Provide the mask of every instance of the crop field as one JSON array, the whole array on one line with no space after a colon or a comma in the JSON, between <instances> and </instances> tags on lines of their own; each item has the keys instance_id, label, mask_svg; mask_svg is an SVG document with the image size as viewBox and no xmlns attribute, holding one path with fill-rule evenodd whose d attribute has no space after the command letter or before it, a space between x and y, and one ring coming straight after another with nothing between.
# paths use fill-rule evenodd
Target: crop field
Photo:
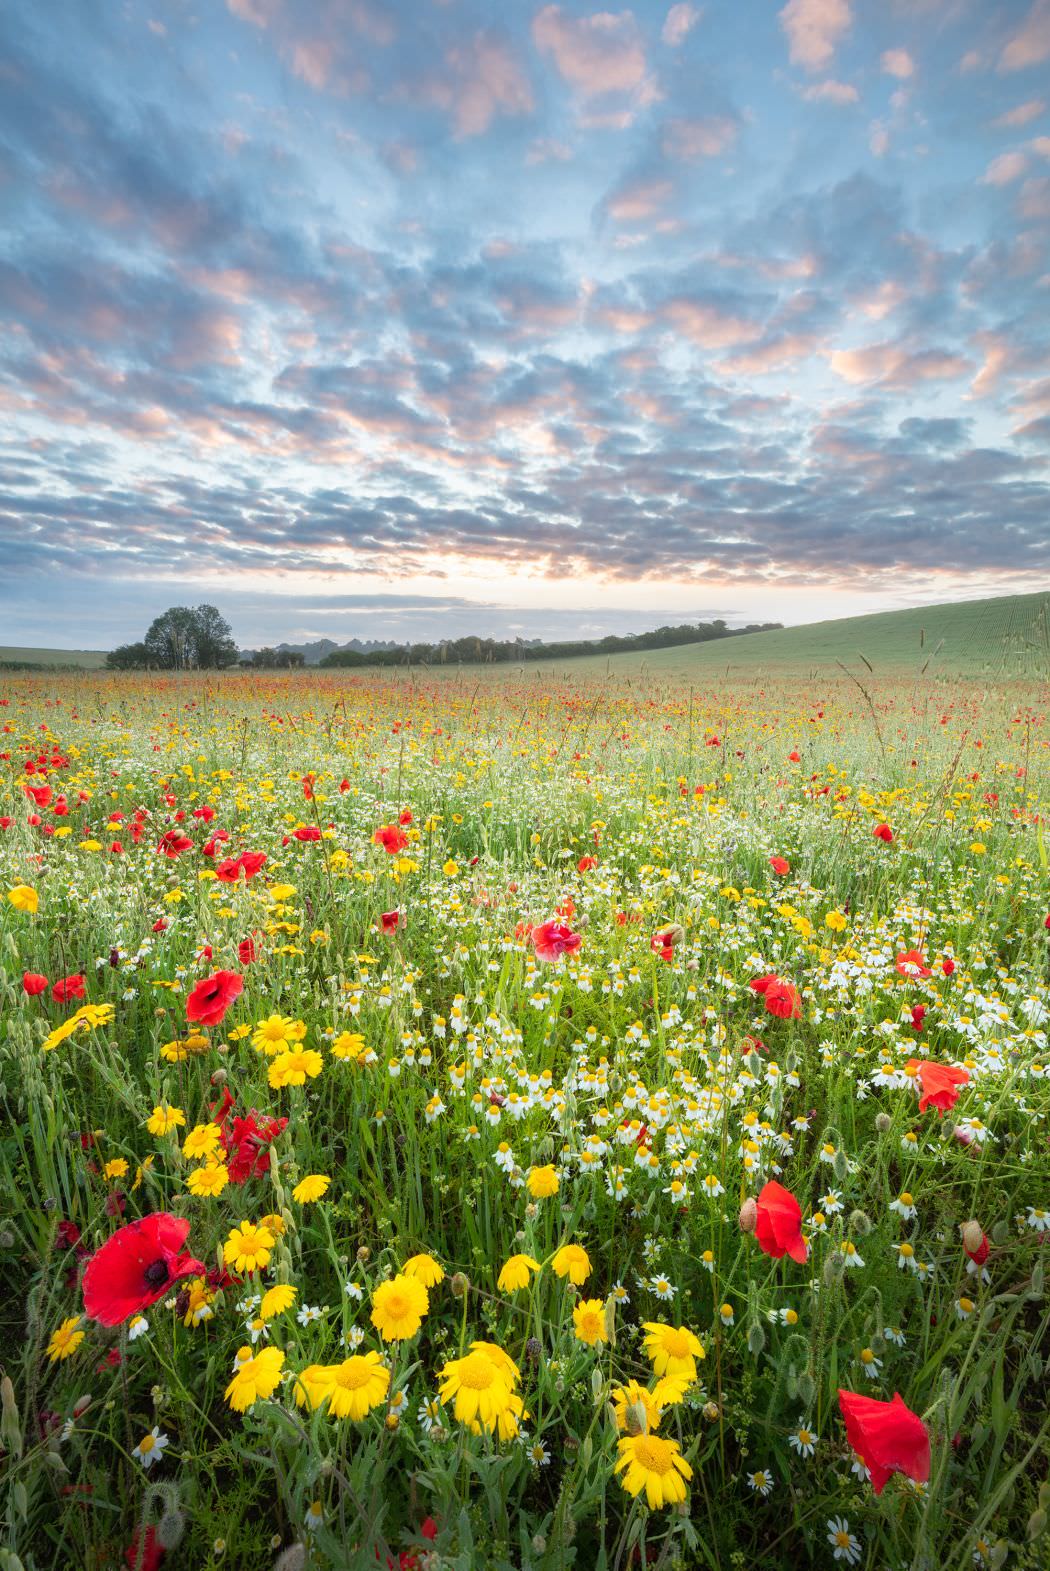
<instances>
[{"instance_id":1,"label":"crop field","mask_svg":"<svg viewBox=\"0 0 1050 1571\"><path fill-rule=\"evenodd\" d=\"M907 671L830 658L817 674L730 669L742 645L520 673L311 673L168 677L0 673L0 1262L0 1540L3 1571L372 1568L526 1571L855 1566L880 1571L1045 1568L1049 1551L1050 1050L1047 1046L1050 751L1046 666L993 653L1039 646L1039 604L1021 627L991 630L971 672L922 671L917 628Z\"/></svg>"}]
</instances>

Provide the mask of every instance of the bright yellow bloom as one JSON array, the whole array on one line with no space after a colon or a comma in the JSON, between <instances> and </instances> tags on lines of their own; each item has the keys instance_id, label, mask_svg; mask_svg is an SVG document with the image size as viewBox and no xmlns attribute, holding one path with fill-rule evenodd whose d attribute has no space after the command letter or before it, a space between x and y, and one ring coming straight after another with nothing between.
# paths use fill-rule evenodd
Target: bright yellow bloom
<instances>
[{"instance_id":1,"label":"bright yellow bloom","mask_svg":"<svg viewBox=\"0 0 1050 1571\"><path fill-rule=\"evenodd\" d=\"M276 1238L282 1236L286 1230L286 1225L282 1216L276 1213L271 1213L259 1218L259 1226L268 1229Z\"/></svg>"},{"instance_id":2,"label":"bright yellow bloom","mask_svg":"<svg viewBox=\"0 0 1050 1571\"><path fill-rule=\"evenodd\" d=\"M276 1089L303 1085L308 1078L315 1078L321 1073L323 1066L322 1056L316 1050L306 1049L283 1051L272 1061L269 1072L269 1084Z\"/></svg>"},{"instance_id":3,"label":"bright yellow bloom","mask_svg":"<svg viewBox=\"0 0 1050 1571\"><path fill-rule=\"evenodd\" d=\"M644 1490L650 1510L684 1501L687 1492L685 1480L692 1477L692 1469L682 1456L677 1442L650 1434L642 1433L635 1436L626 1436L618 1442L619 1458L614 1467L614 1473L623 1473L621 1481L626 1491L636 1498Z\"/></svg>"},{"instance_id":4,"label":"bright yellow bloom","mask_svg":"<svg viewBox=\"0 0 1050 1571\"><path fill-rule=\"evenodd\" d=\"M386 1399L390 1384L390 1372L375 1351L362 1355L353 1355L339 1364L310 1366L303 1374L295 1392L296 1400L301 1406L304 1400L314 1407L327 1399L329 1415L336 1418L348 1418L357 1421L364 1419L370 1410L382 1404Z\"/></svg>"},{"instance_id":5,"label":"bright yellow bloom","mask_svg":"<svg viewBox=\"0 0 1050 1571\"><path fill-rule=\"evenodd\" d=\"M497 1286L501 1292L515 1291L528 1286L531 1274L540 1271L540 1264L528 1254L515 1254L507 1260L498 1277Z\"/></svg>"},{"instance_id":6,"label":"bright yellow bloom","mask_svg":"<svg viewBox=\"0 0 1050 1571\"><path fill-rule=\"evenodd\" d=\"M275 1013L257 1025L252 1036L252 1043L256 1050L264 1053L268 1056L273 1056L285 1049L295 1039L293 1035L295 1021Z\"/></svg>"},{"instance_id":7,"label":"bright yellow bloom","mask_svg":"<svg viewBox=\"0 0 1050 1571\"><path fill-rule=\"evenodd\" d=\"M603 1301L598 1299L580 1300L573 1311L573 1317L576 1339L592 1347L607 1341L605 1321L605 1306Z\"/></svg>"},{"instance_id":8,"label":"bright yellow bloom","mask_svg":"<svg viewBox=\"0 0 1050 1571\"><path fill-rule=\"evenodd\" d=\"M103 1169L103 1176L107 1179L114 1178L118 1179L126 1176L130 1166L125 1158L115 1158L106 1163Z\"/></svg>"},{"instance_id":9,"label":"bright yellow bloom","mask_svg":"<svg viewBox=\"0 0 1050 1571\"><path fill-rule=\"evenodd\" d=\"M292 1197L296 1202L303 1204L319 1200L325 1193L330 1186L331 1179L323 1175L307 1175L293 1188Z\"/></svg>"},{"instance_id":10,"label":"bright yellow bloom","mask_svg":"<svg viewBox=\"0 0 1050 1571\"><path fill-rule=\"evenodd\" d=\"M214 1197L219 1195L227 1185L229 1176L227 1166L220 1162L212 1162L193 1170L187 1177L186 1184L189 1191L196 1197Z\"/></svg>"},{"instance_id":11,"label":"bright yellow bloom","mask_svg":"<svg viewBox=\"0 0 1050 1571\"><path fill-rule=\"evenodd\" d=\"M186 1137L182 1146L182 1155L191 1160L201 1160L210 1158L216 1153L221 1142L221 1131L218 1124L212 1122L195 1126Z\"/></svg>"},{"instance_id":12,"label":"bright yellow bloom","mask_svg":"<svg viewBox=\"0 0 1050 1571\"><path fill-rule=\"evenodd\" d=\"M147 1130L156 1137L162 1137L179 1126L184 1126L186 1122L184 1110L166 1103L160 1103L155 1106L152 1113L147 1121Z\"/></svg>"},{"instance_id":13,"label":"bright yellow bloom","mask_svg":"<svg viewBox=\"0 0 1050 1571\"><path fill-rule=\"evenodd\" d=\"M402 1268L404 1274L413 1277L428 1289L440 1284L445 1279L445 1273L441 1265L428 1254L418 1254L406 1261Z\"/></svg>"},{"instance_id":14,"label":"bright yellow bloom","mask_svg":"<svg viewBox=\"0 0 1050 1571\"><path fill-rule=\"evenodd\" d=\"M439 1395L443 1405L453 1401L456 1420L466 1423L477 1423L490 1430L494 1428L501 1416L513 1411L512 1396L512 1382L507 1372L484 1351L474 1349L466 1357L446 1362L439 1375Z\"/></svg>"},{"instance_id":15,"label":"bright yellow bloom","mask_svg":"<svg viewBox=\"0 0 1050 1571\"><path fill-rule=\"evenodd\" d=\"M73 1355L84 1339L85 1333L77 1329L80 1323L80 1315L66 1319L52 1334L47 1349L50 1362L62 1361Z\"/></svg>"},{"instance_id":16,"label":"bright yellow bloom","mask_svg":"<svg viewBox=\"0 0 1050 1571\"><path fill-rule=\"evenodd\" d=\"M527 1176L526 1183L530 1195L535 1199L541 1199L551 1197L557 1193L559 1186L559 1178L555 1169L551 1164L542 1167L530 1169Z\"/></svg>"},{"instance_id":17,"label":"bright yellow bloom","mask_svg":"<svg viewBox=\"0 0 1050 1571\"><path fill-rule=\"evenodd\" d=\"M373 1307L370 1319L385 1341L405 1340L415 1335L429 1309L429 1297L426 1287L416 1278L398 1274L392 1279L379 1284L372 1296Z\"/></svg>"},{"instance_id":18,"label":"bright yellow bloom","mask_svg":"<svg viewBox=\"0 0 1050 1571\"><path fill-rule=\"evenodd\" d=\"M232 1229L223 1249L224 1262L237 1273L261 1270L268 1264L275 1241L273 1233L266 1227L243 1220L239 1226Z\"/></svg>"},{"instance_id":19,"label":"bright yellow bloom","mask_svg":"<svg viewBox=\"0 0 1050 1571\"><path fill-rule=\"evenodd\" d=\"M588 1256L583 1248L574 1244L568 1244L561 1247L553 1257L552 1268L559 1277L567 1276L574 1285L579 1286L585 1282L591 1271L591 1264Z\"/></svg>"},{"instance_id":20,"label":"bright yellow bloom","mask_svg":"<svg viewBox=\"0 0 1050 1571\"><path fill-rule=\"evenodd\" d=\"M279 1284L272 1287L263 1295L258 1311L259 1319L264 1322L286 1311L294 1302L297 1295L297 1289L293 1286L286 1284Z\"/></svg>"},{"instance_id":21,"label":"bright yellow bloom","mask_svg":"<svg viewBox=\"0 0 1050 1571\"><path fill-rule=\"evenodd\" d=\"M50 1032L41 1045L41 1051L50 1051L69 1038L80 1028L83 1023L75 1014Z\"/></svg>"},{"instance_id":22,"label":"bright yellow bloom","mask_svg":"<svg viewBox=\"0 0 1050 1571\"><path fill-rule=\"evenodd\" d=\"M660 1376L687 1376L690 1382L696 1379L696 1360L705 1358L704 1350L696 1335L686 1328L674 1327L662 1322L646 1322L645 1327L644 1347L656 1374Z\"/></svg>"},{"instance_id":23,"label":"bright yellow bloom","mask_svg":"<svg viewBox=\"0 0 1050 1571\"><path fill-rule=\"evenodd\" d=\"M37 891L29 885L16 885L9 890L7 898L10 903L16 910L30 914L36 914L39 907L39 897Z\"/></svg>"},{"instance_id":24,"label":"bright yellow bloom","mask_svg":"<svg viewBox=\"0 0 1050 1571\"><path fill-rule=\"evenodd\" d=\"M212 1305L215 1295L208 1290L205 1278L193 1278L183 1284L183 1290L188 1293L188 1301L184 1316L184 1326L195 1327L213 1317Z\"/></svg>"},{"instance_id":25,"label":"bright yellow bloom","mask_svg":"<svg viewBox=\"0 0 1050 1571\"><path fill-rule=\"evenodd\" d=\"M285 1356L283 1351L274 1347L267 1347L253 1357L249 1348L242 1348L238 1354L239 1365L225 1392L229 1405L238 1412L246 1412L258 1400L269 1399L279 1383Z\"/></svg>"},{"instance_id":26,"label":"bright yellow bloom","mask_svg":"<svg viewBox=\"0 0 1050 1571\"><path fill-rule=\"evenodd\" d=\"M343 1032L332 1042L330 1050L333 1056L341 1060L359 1061L366 1051L366 1044L363 1034L350 1032Z\"/></svg>"}]
</instances>

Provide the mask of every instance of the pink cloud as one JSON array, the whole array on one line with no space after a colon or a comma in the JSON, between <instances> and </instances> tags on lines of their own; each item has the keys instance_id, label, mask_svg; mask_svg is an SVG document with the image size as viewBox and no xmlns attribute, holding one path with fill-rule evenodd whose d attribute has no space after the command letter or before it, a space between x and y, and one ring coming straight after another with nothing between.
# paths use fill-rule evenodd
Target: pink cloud
<instances>
[{"instance_id":1,"label":"pink cloud","mask_svg":"<svg viewBox=\"0 0 1050 1571\"><path fill-rule=\"evenodd\" d=\"M240 19L261 28L265 28L272 24L281 10L281 0L227 0L227 6L231 13Z\"/></svg>"},{"instance_id":2,"label":"pink cloud","mask_svg":"<svg viewBox=\"0 0 1050 1571\"><path fill-rule=\"evenodd\" d=\"M809 86L803 92L803 98L809 102L827 102L840 106L855 103L860 98L857 89L852 85L830 79L821 83Z\"/></svg>"},{"instance_id":3,"label":"pink cloud","mask_svg":"<svg viewBox=\"0 0 1050 1571\"><path fill-rule=\"evenodd\" d=\"M1021 26L1008 41L1000 55L998 68L1000 72L1011 72L1042 63L1050 58L1050 0L1034 0L1032 7Z\"/></svg>"},{"instance_id":4,"label":"pink cloud","mask_svg":"<svg viewBox=\"0 0 1050 1571\"><path fill-rule=\"evenodd\" d=\"M718 363L717 370L725 375L759 375L768 374L802 362L817 352L821 342L819 335L811 333L783 334L762 344L740 350Z\"/></svg>"},{"instance_id":5,"label":"pink cloud","mask_svg":"<svg viewBox=\"0 0 1050 1571\"><path fill-rule=\"evenodd\" d=\"M607 214L617 222L631 222L650 217L666 204L673 193L672 182L664 180L651 180L628 183L606 202Z\"/></svg>"},{"instance_id":6,"label":"pink cloud","mask_svg":"<svg viewBox=\"0 0 1050 1571\"><path fill-rule=\"evenodd\" d=\"M414 89L424 100L451 114L457 137L464 138L483 134L498 115L517 116L530 114L535 106L531 86L525 72L507 42L490 33L478 32L469 43L449 49L445 57L445 71L429 77Z\"/></svg>"},{"instance_id":7,"label":"pink cloud","mask_svg":"<svg viewBox=\"0 0 1050 1571\"><path fill-rule=\"evenodd\" d=\"M735 141L738 131L738 123L729 116L713 115L695 119L670 119L663 129L662 148L665 157L688 162L721 154Z\"/></svg>"},{"instance_id":8,"label":"pink cloud","mask_svg":"<svg viewBox=\"0 0 1050 1571\"><path fill-rule=\"evenodd\" d=\"M655 83L648 79L645 49L632 12L628 10L618 13L600 12L577 19L568 15L557 5L549 4L537 13L532 22L532 34L537 50L551 58L559 73L585 101L610 95L630 95L636 107L644 107L660 97ZM619 120L630 111L607 110Z\"/></svg>"},{"instance_id":9,"label":"pink cloud","mask_svg":"<svg viewBox=\"0 0 1050 1571\"><path fill-rule=\"evenodd\" d=\"M1024 126L1044 113L1047 107L1045 99L1032 99L1019 104L1010 110L1004 113L991 122L992 126L996 128L1011 128Z\"/></svg>"},{"instance_id":10,"label":"pink cloud","mask_svg":"<svg viewBox=\"0 0 1050 1571\"><path fill-rule=\"evenodd\" d=\"M669 302L665 310L665 317L680 334L702 348L715 349L726 348L758 339L763 331L760 324L710 303L680 299Z\"/></svg>"},{"instance_id":11,"label":"pink cloud","mask_svg":"<svg viewBox=\"0 0 1050 1571\"><path fill-rule=\"evenodd\" d=\"M883 72L900 80L906 80L914 74L916 69L914 61L906 49L900 48L893 48L882 53L880 62Z\"/></svg>"},{"instance_id":12,"label":"pink cloud","mask_svg":"<svg viewBox=\"0 0 1050 1571\"><path fill-rule=\"evenodd\" d=\"M789 55L792 62L814 71L826 68L833 57L837 44L850 27L852 20L849 0L791 0L779 13L780 23L789 40Z\"/></svg>"},{"instance_id":13,"label":"pink cloud","mask_svg":"<svg viewBox=\"0 0 1050 1571\"><path fill-rule=\"evenodd\" d=\"M678 47L700 19L701 11L689 3L673 4L668 12L663 27L661 35L662 41L671 48Z\"/></svg>"},{"instance_id":14,"label":"pink cloud","mask_svg":"<svg viewBox=\"0 0 1050 1571\"><path fill-rule=\"evenodd\" d=\"M899 344L886 342L852 350L836 350L829 355L831 370L853 385L872 383L906 387L917 381L952 380L966 374L972 367L970 362L962 356L936 349L907 352Z\"/></svg>"},{"instance_id":15,"label":"pink cloud","mask_svg":"<svg viewBox=\"0 0 1050 1571\"><path fill-rule=\"evenodd\" d=\"M1014 151L1002 154L992 160L981 180L982 184L997 186L1008 184L1017 179L1024 173L1027 166L1027 160L1023 152Z\"/></svg>"}]
</instances>

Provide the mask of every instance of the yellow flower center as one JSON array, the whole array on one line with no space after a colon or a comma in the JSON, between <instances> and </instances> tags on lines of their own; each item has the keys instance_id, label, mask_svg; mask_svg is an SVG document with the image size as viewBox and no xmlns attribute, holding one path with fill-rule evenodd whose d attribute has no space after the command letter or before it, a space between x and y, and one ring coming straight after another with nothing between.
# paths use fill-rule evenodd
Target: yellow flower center
<instances>
[{"instance_id":1,"label":"yellow flower center","mask_svg":"<svg viewBox=\"0 0 1050 1571\"><path fill-rule=\"evenodd\" d=\"M374 1368L361 1359L351 1359L343 1362L335 1373L335 1384L348 1391L356 1391L365 1387L370 1381Z\"/></svg>"},{"instance_id":2,"label":"yellow flower center","mask_svg":"<svg viewBox=\"0 0 1050 1571\"><path fill-rule=\"evenodd\" d=\"M488 1390L497 1378L497 1371L483 1354L475 1353L460 1361L459 1368L459 1378L462 1386L473 1391L481 1391Z\"/></svg>"},{"instance_id":3,"label":"yellow flower center","mask_svg":"<svg viewBox=\"0 0 1050 1571\"><path fill-rule=\"evenodd\" d=\"M142 1438L139 1444L140 1453L146 1454L153 1449L155 1444L155 1440L152 1434L148 1434Z\"/></svg>"},{"instance_id":4,"label":"yellow flower center","mask_svg":"<svg viewBox=\"0 0 1050 1571\"><path fill-rule=\"evenodd\" d=\"M646 1470L662 1476L673 1469L673 1452L672 1443L654 1435L645 1434L635 1438L633 1448L635 1460Z\"/></svg>"},{"instance_id":5,"label":"yellow flower center","mask_svg":"<svg viewBox=\"0 0 1050 1571\"><path fill-rule=\"evenodd\" d=\"M689 1344L688 1333L683 1329L679 1328L665 1332L663 1337L664 1349L671 1357L682 1358L689 1356Z\"/></svg>"}]
</instances>

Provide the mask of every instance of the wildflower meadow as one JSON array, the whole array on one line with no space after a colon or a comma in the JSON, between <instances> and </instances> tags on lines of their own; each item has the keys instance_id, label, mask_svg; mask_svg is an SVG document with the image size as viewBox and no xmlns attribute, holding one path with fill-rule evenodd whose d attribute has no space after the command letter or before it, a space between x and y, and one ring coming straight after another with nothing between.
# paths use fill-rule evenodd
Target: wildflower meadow
<instances>
[{"instance_id":1,"label":"wildflower meadow","mask_svg":"<svg viewBox=\"0 0 1050 1571\"><path fill-rule=\"evenodd\" d=\"M2 1570L397 1567L397 1571L833 1567L925 1571L1048 1565L1050 1155L1048 1009L1050 738L1045 686L1036 681L757 673L728 682L566 664L525 671L5 675L0 680L0 1257L4 1277L0 1456Z\"/></svg>"}]
</instances>

